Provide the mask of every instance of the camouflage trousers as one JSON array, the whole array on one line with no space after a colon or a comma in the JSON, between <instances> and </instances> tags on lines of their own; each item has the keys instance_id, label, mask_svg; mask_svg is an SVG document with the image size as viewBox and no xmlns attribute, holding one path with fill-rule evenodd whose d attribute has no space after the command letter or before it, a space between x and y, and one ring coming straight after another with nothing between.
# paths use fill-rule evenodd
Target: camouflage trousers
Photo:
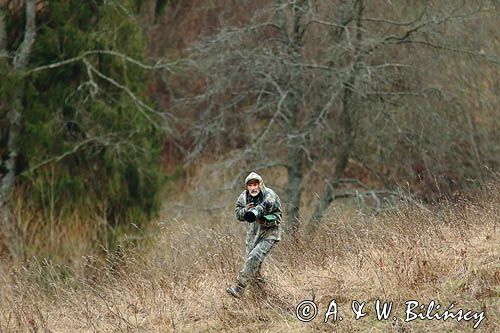
<instances>
[{"instance_id":1,"label":"camouflage trousers","mask_svg":"<svg viewBox=\"0 0 500 333\"><path fill-rule=\"evenodd\" d=\"M247 249L247 254L245 262L237 278L239 285L246 286L253 281L256 277L260 276L260 270L262 263L270 252L273 247L277 241L264 239L259 242L251 249Z\"/></svg>"}]
</instances>

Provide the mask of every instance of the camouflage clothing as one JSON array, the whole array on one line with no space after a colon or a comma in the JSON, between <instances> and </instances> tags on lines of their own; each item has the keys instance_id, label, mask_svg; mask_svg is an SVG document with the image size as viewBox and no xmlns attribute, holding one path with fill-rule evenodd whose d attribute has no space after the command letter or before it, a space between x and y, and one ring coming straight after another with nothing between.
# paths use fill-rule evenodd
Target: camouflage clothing
<instances>
[{"instance_id":1,"label":"camouflage clothing","mask_svg":"<svg viewBox=\"0 0 500 333\"><path fill-rule=\"evenodd\" d=\"M266 187L261 177L252 171L245 180L245 185L251 180L258 180L260 187L260 193L253 198L247 190L241 193L237 200L235 211L235 216L237 220L245 223L246 231L246 259L242 269L238 276L238 281L240 285L245 286L260 274L260 268L262 263L276 242L280 241L282 213L280 200L277 194L271 189ZM268 216L267 220L261 217L254 222L249 222L245 221L244 216L246 211L246 205L251 202L260 210L262 216Z\"/></svg>"},{"instance_id":2,"label":"camouflage clothing","mask_svg":"<svg viewBox=\"0 0 500 333\"><path fill-rule=\"evenodd\" d=\"M235 216L238 221L243 221L246 225L246 235L247 255L259 240L266 239L280 240L282 215L281 204L279 197L272 189L265 187L261 177L255 173L251 173L247 179L253 174L260 180L261 186L261 191L257 197L251 197L247 190L243 191L238 198L235 210ZM244 218L244 215L246 211L246 205L253 201L256 206L261 206L263 209L263 215L274 215L276 219L275 221L267 221L261 218L254 223L246 222Z\"/></svg>"},{"instance_id":3,"label":"camouflage clothing","mask_svg":"<svg viewBox=\"0 0 500 333\"><path fill-rule=\"evenodd\" d=\"M244 264L241 270L238 275L237 281L241 286L245 286L252 282L256 277L260 276L260 270L262 263L267 256L270 252L272 248L277 241L270 239L264 239L256 244L256 246L248 253Z\"/></svg>"}]
</instances>

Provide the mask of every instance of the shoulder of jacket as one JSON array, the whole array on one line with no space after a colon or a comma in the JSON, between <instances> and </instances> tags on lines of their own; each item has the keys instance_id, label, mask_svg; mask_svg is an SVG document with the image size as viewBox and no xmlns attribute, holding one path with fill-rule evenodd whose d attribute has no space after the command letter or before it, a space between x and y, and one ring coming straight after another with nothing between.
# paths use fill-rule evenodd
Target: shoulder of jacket
<instances>
[{"instance_id":1,"label":"shoulder of jacket","mask_svg":"<svg viewBox=\"0 0 500 333\"><path fill-rule=\"evenodd\" d=\"M238 197L238 201L244 200L245 202L246 200L246 190L244 190Z\"/></svg>"},{"instance_id":2,"label":"shoulder of jacket","mask_svg":"<svg viewBox=\"0 0 500 333\"><path fill-rule=\"evenodd\" d=\"M270 199L274 199L278 198L278 195L270 188L266 187L264 194L265 197Z\"/></svg>"}]
</instances>

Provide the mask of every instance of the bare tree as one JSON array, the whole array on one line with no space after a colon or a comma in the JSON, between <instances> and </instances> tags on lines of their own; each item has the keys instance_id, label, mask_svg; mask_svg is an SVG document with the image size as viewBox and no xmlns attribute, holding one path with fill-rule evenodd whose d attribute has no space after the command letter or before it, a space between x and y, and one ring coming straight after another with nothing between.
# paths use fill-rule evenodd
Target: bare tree
<instances>
[{"instance_id":1,"label":"bare tree","mask_svg":"<svg viewBox=\"0 0 500 333\"><path fill-rule=\"evenodd\" d=\"M302 51L304 34L306 30L306 20L312 2L305 0L291 2L287 1L275 1L272 7L259 13L252 26L242 29L224 31L214 38L198 45L195 56L194 63L200 70L211 78L209 89L202 97L203 102L210 101L210 106L204 114L219 114L213 119L221 119L225 113L218 108L222 103L226 105L248 105L245 127L240 132L254 131L254 123L263 118L268 120L268 124L255 135L255 140L241 155L242 159L259 161L252 167L257 168L277 159L265 153L270 141L276 140L274 143L285 148L286 158L278 163L285 166L288 174L288 182L285 188L288 220L288 227L292 230L297 230L299 226L299 216L305 160L305 134L302 128L306 122L308 85L307 72ZM198 135L198 147L203 147L203 140L211 137L204 134L218 125L204 122L202 135ZM247 44L248 40L258 39L261 34L266 37L260 44ZM229 89L233 89L234 98L223 96ZM276 135L276 131L283 133L283 137ZM242 50L240 43L249 47ZM222 47L223 53L215 55ZM235 88L239 93L234 93Z\"/></svg>"},{"instance_id":2,"label":"bare tree","mask_svg":"<svg viewBox=\"0 0 500 333\"><path fill-rule=\"evenodd\" d=\"M429 179L435 179L427 151L436 149L434 156L445 156L437 150L439 137L426 138L423 133L441 132L448 142L461 135L471 147L463 151L478 169L481 163L480 150L472 132L473 121L453 134L454 128L449 126L451 120L444 110L459 111L450 102L442 88L436 88L432 81L437 73L423 73L422 66L429 66L435 61L433 57L453 54L474 57L493 64L498 60L460 44L460 39L451 36L449 26L460 27L467 22L497 10L486 1L449 3L429 1L422 2L403 13L406 7L386 3L382 5L361 0L310 1L273 1L269 6L257 11L251 24L241 28L227 28L197 44L193 50L191 61L206 80L206 90L196 98L202 106L203 124L193 132L197 135L196 152L201 152L216 135L228 136L225 124L229 117L237 117L235 135L254 132L247 145L233 161L257 161L252 167L283 166L287 172L285 191L288 225L292 231L299 228L302 191L311 191L304 182L306 173L316 173L325 185L320 191L319 200L309 223L314 227L335 198L346 195L339 187L361 184L359 180L348 178L347 170L354 162L370 172L383 187L396 186L382 171L380 164L392 163L387 159L374 163L377 153L390 148L399 152L404 149L414 156L409 163L421 159ZM426 115L430 130L423 128L418 134L412 123L413 119ZM332 168L319 168L319 161L331 160ZM416 54L429 63L415 63ZM370 188L363 188L368 193L376 193ZM399 160L398 164L402 166L407 162ZM377 151L369 151L375 145Z\"/></svg>"},{"instance_id":3,"label":"bare tree","mask_svg":"<svg viewBox=\"0 0 500 333\"><path fill-rule=\"evenodd\" d=\"M400 21L382 18L369 17L370 12L374 12L373 8L366 8L367 4L362 1L346 1L352 3L348 6L350 13L344 22L349 22L351 26L344 24L345 34L335 34L347 40L352 35L352 47L351 68L343 85L341 94L342 98L338 108L335 163L332 173L327 177L326 186L310 222L312 229L319 222L325 210L337 196L342 196L342 190L336 195L335 190L344 182L345 172L350 159L362 155L359 148L367 145L366 138L358 138L359 132L380 131L372 124L367 123L374 113L370 109L377 107L416 107L418 113L418 103L429 103L435 90L426 82L422 82L418 85L409 83L417 69L417 65L408 58L389 56L396 45L403 56L408 56L405 45L417 52L428 47L442 51L449 50L464 55L470 54L470 50L453 43L453 38L443 31L445 26L455 24L460 25L485 11L495 10L487 6L487 2L478 2L468 7L464 2L446 6L440 6L430 2L423 2L420 8L416 8L414 17L406 21ZM479 157L477 146L472 139L471 159L478 161ZM388 70L397 72L404 71L406 77L392 75ZM401 126L397 124L383 124L381 130L386 130L387 126ZM447 123L443 123L440 131L449 131ZM430 108L422 112L440 112ZM439 97L433 101L436 105L440 104ZM471 132L464 128L463 136ZM398 87L407 80L406 87ZM332 25L324 20L322 24ZM480 173L479 162L476 167ZM336 37L336 43L342 42ZM368 166L370 173L374 171ZM428 146L420 149L427 150ZM381 60L385 55L386 59Z\"/></svg>"}]
</instances>

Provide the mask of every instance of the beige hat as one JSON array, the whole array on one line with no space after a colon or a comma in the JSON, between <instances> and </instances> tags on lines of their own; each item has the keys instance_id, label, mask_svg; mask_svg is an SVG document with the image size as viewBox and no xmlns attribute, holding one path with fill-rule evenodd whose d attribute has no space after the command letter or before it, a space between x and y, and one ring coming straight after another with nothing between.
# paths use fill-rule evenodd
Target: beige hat
<instances>
[{"instance_id":1,"label":"beige hat","mask_svg":"<svg viewBox=\"0 0 500 333\"><path fill-rule=\"evenodd\" d=\"M263 180L261 176L255 172L251 172L245 179L245 186L247 185L249 181L254 180L258 180L260 185L261 189L265 188L265 186Z\"/></svg>"}]
</instances>

